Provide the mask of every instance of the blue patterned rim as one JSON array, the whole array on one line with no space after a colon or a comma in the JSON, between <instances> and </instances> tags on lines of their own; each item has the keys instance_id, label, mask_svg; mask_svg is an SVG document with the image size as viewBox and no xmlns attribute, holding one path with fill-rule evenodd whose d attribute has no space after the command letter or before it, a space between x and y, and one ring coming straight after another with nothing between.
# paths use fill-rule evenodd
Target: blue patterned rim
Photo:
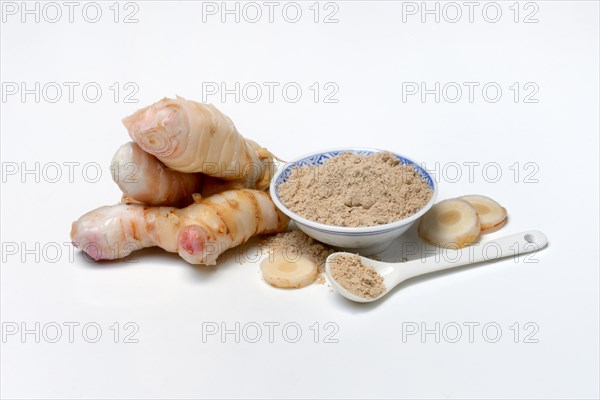
<instances>
[{"instance_id":1,"label":"blue patterned rim","mask_svg":"<svg viewBox=\"0 0 600 400\"><path fill-rule=\"evenodd\" d=\"M279 197L277 188L282 183L287 181L294 167L300 167L317 165L321 165L330 158L337 156L343 153L350 153L366 155L383 152L386 150L363 148L348 148L346 149L328 150L308 155L287 163L277 171L271 184L270 190L271 196L280 210L297 222L307 226L312 229L332 234L355 236L360 236L372 234L379 234L395 230L417 219L429 209L434 203L437 193L437 186L429 173L417 162L398 154L392 152L400 161L402 165L409 165L414 167L416 172L425 180L433 192L431 199L419 212L407 218L387 224L383 225L364 227L343 227L324 224L309 220L289 210L281 201Z\"/></svg>"}]
</instances>

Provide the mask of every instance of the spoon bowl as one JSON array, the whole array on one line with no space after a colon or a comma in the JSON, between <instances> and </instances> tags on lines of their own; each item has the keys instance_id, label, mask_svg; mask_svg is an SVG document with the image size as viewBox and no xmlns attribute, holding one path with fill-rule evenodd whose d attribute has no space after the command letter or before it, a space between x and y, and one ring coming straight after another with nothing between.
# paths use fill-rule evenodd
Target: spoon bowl
<instances>
[{"instance_id":1,"label":"spoon bowl","mask_svg":"<svg viewBox=\"0 0 600 400\"><path fill-rule=\"evenodd\" d=\"M444 249L444 258L436 262L437 257L433 256L423 259L418 259L402 263L391 263L378 261L361 256L361 263L372 268L383 277L385 290L382 294L374 298L367 298L356 295L334 279L331 273L331 262L340 255L355 255L347 252L337 252L332 254L327 258L325 271L328 279L334 289L350 300L364 303L376 301L388 294L398 284L413 277L439 271L510 256L517 257L524 254L540 250L546 246L548 242L546 235L539 231L531 230L483 242L475 243L470 246L455 250L451 249ZM495 251L488 251L492 246Z\"/></svg>"}]
</instances>

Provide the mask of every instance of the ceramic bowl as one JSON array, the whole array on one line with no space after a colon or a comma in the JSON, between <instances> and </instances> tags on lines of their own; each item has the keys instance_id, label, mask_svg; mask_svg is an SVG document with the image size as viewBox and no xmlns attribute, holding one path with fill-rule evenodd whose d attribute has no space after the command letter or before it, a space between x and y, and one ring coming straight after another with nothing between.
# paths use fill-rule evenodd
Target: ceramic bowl
<instances>
[{"instance_id":1,"label":"ceramic bowl","mask_svg":"<svg viewBox=\"0 0 600 400\"><path fill-rule=\"evenodd\" d=\"M280 167L275 174L270 186L270 193L273 201L280 210L292 219L300 230L315 239L344 251L370 255L381 252L390 246L391 242L405 232L425 213L432 207L435 202L438 190L437 185L429 173L416 161L407 157L391 152L405 165L412 165L419 174L425 179L432 191L432 197L424 207L415 214L407 218L383 225L363 227L345 227L328 225L312 221L293 212L283 204L278 194L278 186L289 178L293 168L323 164L328 159L347 152L364 155L382 152L385 150L365 148L344 148L340 149L321 151L300 157Z\"/></svg>"}]
</instances>

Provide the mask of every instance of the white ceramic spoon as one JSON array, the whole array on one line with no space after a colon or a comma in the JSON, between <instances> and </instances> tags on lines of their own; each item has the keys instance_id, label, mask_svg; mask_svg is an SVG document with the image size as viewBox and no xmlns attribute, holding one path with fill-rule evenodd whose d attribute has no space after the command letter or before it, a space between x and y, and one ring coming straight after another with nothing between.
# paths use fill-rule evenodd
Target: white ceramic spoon
<instances>
[{"instance_id":1,"label":"white ceramic spoon","mask_svg":"<svg viewBox=\"0 0 600 400\"><path fill-rule=\"evenodd\" d=\"M515 256L540 250L547 245L547 238L545 234L539 231L531 230L479 243L458 250L442 249L439 257L433 256L423 259L418 259L401 263L390 263L377 261L361 256L361 263L374 268L384 278L385 292L375 298L363 298L352 293L339 284L331 275L330 266L331 261L338 255L352 255L351 253L337 252L330 255L326 261L326 275L334 288L345 297L356 302L371 302L380 299L400 283L416 276L504 257Z\"/></svg>"}]
</instances>

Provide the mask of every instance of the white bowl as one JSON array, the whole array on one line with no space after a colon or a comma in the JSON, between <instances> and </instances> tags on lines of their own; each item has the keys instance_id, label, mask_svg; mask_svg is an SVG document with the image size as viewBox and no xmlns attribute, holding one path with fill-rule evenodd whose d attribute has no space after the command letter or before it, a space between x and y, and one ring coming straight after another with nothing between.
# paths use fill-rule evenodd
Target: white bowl
<instances>
[{"instance_id":1,"label":"white bowl","mask_svg":"<svg viewBox=\"0 0 600 400\"><path fill-rule=\"evenodd\" d=\"M342 250L366 255L370 255L381 252L390 246L391 242L409 229L412 224L416 221L434 205L437 194L437 185L431 176L418 162L395 153L402 164L414 166L415 170L426 180L433 192L431 198L425 206L415 214L407 218L383 225L364 227L345 227L328 225L309 220L293 212L284 205L279 197L277 189L280 184L288 179L293 167L300 166L320 165L325 161L330 158L346 152L364 155L382 152L385 150L365 148L345 148L341 149L321 151L300 157L280 167L274 176L270 186L270 193L273 201L279 209L293 220L301 231L319 241L330 245Z\"/></svg>"}]
</instances>

